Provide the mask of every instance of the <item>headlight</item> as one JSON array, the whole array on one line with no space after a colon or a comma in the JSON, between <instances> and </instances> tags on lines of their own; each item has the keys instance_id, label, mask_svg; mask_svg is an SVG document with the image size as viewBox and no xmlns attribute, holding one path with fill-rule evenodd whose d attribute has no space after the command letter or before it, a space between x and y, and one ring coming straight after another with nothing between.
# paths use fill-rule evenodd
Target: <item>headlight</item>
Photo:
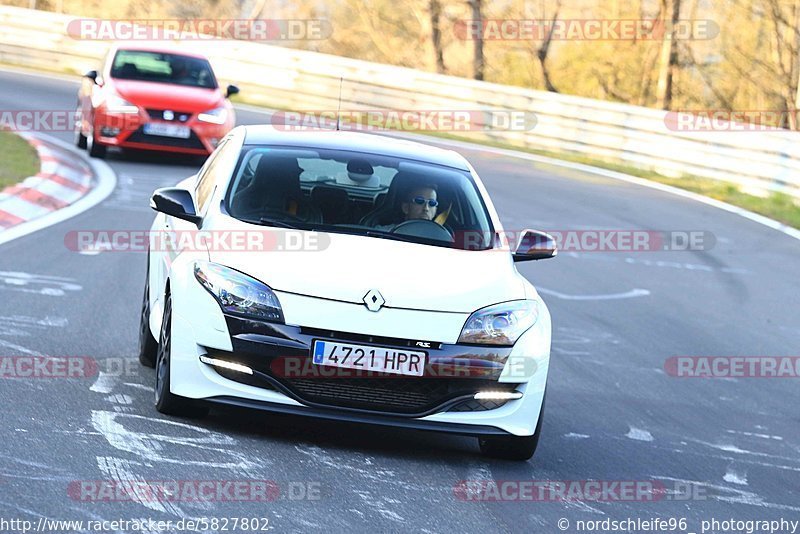
<instances>
[{"instance_id":1,"label":"headlight","mask_svg":"<svg viewBox=\"0 0 800 534\"><path fill-rule=\"evenodd\" d=\"M197 118L200 121L206 122L214 124L221 125L225 123L227 119L227 111L225 107L220 107L199 114Z\"/></svg>"},{"instance_id":2,"label":"headlight","mask_svg":"<svg viewBox=\"0 0 800 534\"><path fill-rule=\"evenodd\" d=\"M261 282L242 273L215 263L199 261L194 264L194 274L199 283L209 291L219 303L223 311L266 321L283 323L284 319L281 306L275 293L266 285Z\"/></svg>"},{"instance_id":3,"label":"headlight","mask_svg":"<svg viewBox=\"0 0 800 534\"><path fill-rule=\"evenodd\" d=\"M105 102L107 111L111 113L131 114L138 114L138 107L122 98L118 95L113 93L106 96Z\"/></svg>"},{"instance_id":4,"label":"headlight","mask_svg":"<svg viewBox=\"0 0 800 534\"><path fill-rule=\"evenodd\" d=\"M538 318L538 303L534 300L519 300L493 305L474 312L467 321L459 338L459 343L507 345L513 345L522 334L535 324Z\"/></svg>"}]
</instances>

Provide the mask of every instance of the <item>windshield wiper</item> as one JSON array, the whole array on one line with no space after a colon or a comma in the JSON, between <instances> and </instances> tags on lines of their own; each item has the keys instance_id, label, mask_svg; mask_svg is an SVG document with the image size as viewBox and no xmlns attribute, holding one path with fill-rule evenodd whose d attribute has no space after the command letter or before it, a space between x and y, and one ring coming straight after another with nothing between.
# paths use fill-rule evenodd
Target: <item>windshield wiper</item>
<instances>
[{"instance_id":1,"label":"windshield wiper","mask_svg":"<svg viewBox=\"0 0 800 534\"><path fill-rule=\"evenodd\" d=\"M261 217L258 221L247 219L241 219L242 221L253 224L257 224L265 226L269 226L281 228L292 229L305 229L293 224L287 222L269 218L265 217Z\"/></svg>"},{"instance_id":2,"label":"windshield wiper","mask_svg":"<svg viewBox=\"0 0 800 534\"><path fill-rule=\"evenodd\" d=\"M273 219L267 217L263 217L259 219L259 223L266 225L292 229L298 229L297 226L287 222Z\"/></svg>"},{"instance_id":3,"label":"windshield wiper","mask_svg":"<svg viewBox=\"0 0 800 534\"><path fill-rule=\"evenodd\" d=\"M371 237L402 241L406 242L419 243L419 241L412 236L407 236L402 234L398 234L379 231L369 230L359 235L365 235Z\"/></svg>"}]
</instances>

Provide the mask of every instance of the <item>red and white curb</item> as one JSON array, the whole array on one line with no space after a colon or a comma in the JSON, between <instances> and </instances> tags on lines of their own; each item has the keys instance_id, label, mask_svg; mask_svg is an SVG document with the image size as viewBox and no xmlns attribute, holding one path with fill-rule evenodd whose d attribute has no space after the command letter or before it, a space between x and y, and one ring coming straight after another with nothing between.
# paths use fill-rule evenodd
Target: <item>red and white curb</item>
<instances>
[{"instance_id":1,"label":"red and white curb","mask_svg":"<svg viewBox=\"0 0 800 534\"><path fill-rule=\"evenodd\" d=\"M92 207L107 197L116 186L116 175L106 163L90 159L83 153L68 143L41 133L20 133L37 151L41 163L39 172L18 184L10 186L0 192L0 244L4 243L67 219Z\"/></svg>"},{"instance_id":2,"label":"red and white curb","mask_svg":"<svg viewBox=\"0 0 800 534\"><path fill-rule=\"evenodd\" d=\"M24 138L36 149L41 163L40 170L35 176L28 177L21 183L5 188L0 194L0 231L39 217L72 204L81 198L92 188L93 174L90 165L78 156L42 139L24 133L19 135Z\"/></svg>"}]
</instances>

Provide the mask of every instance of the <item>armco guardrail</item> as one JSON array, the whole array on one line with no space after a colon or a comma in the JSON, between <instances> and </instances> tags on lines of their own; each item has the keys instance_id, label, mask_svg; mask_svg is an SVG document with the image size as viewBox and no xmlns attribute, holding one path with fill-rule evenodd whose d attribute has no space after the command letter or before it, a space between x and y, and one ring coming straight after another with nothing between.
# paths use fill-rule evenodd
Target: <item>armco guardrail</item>
<instances>
[{"instance_id":1,"label":"armco guardrail","mask_svg":"<svg viewBox=\"0 0 800 534\"><path fill-rule=\"evenodd\" d=\"M277 108L300 110L337 110L340 77L344 77L341 108L345 110L499 110L533 112L538 122L530 131L484 130L467 134L471 139L503 141L521 147L582 154L609 161L623 162L670 176L693 175L727 181L756 192L782 192L800 199L800 134L786 131L756 132L715 131L711 132L678 132L667 128L664 111L501 85L252 42L191 40L173 44L205 52L211 59L220 78L237 83L252 101ZM77 73L96 67L109 47L109 42L77 40L67 35L67 24L76 17L0 5L0 62Z\"/></svg>"}]
</instances>

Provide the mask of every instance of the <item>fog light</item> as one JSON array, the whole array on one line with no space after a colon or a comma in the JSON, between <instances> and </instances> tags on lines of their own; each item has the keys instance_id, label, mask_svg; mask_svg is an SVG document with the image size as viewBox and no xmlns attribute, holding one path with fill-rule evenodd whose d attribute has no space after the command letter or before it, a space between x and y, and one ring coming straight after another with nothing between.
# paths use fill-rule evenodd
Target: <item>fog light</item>
<instances>
[{"instance_id":1,"label":"fog light","mask_svg":"<svg viewBox=\"0 0 800 534\"><path fill-rule=\"evenodd\" d=\"M520 398L523 396L521 392L515 391L480 391L474 395L474 400L515 400Z\"/></svg>"},{"instance_id":2,"label":"fog light","mask_svg":"<svg viewBox=\"0 0 800 534\"><path fill-rule=\"evenodd\" d=\"M246 366L239 364L218 359L212 358L205 356L200 356L200 361L204 363L212 366L252 375L253 373L252 369Z\"/></svg>"},{"instance_id":3,"label":"fog light","mask_svg":"<svg viewBox=\"0 0 800 534\"><path fill-rule=\"evenodd\" d=\"M102 127L100 132L101 136L106 137L115 137L121 132L120 128L106 127Z\"/></svg>"}]
</instances>

